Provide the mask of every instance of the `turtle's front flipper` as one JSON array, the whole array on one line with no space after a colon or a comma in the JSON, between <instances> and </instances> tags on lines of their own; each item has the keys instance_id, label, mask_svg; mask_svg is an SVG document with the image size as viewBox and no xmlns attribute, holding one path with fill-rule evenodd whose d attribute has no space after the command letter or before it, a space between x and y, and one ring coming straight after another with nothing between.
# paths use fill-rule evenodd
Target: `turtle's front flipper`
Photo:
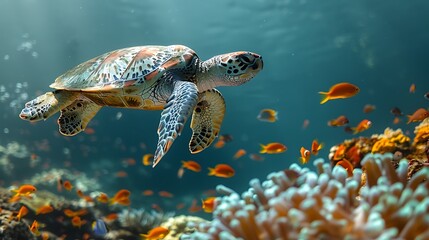
<instances>
[{"instance_id":1,"label":"turtle's front flipper","mask_svg":"<svg viewBox=\"0 0 429 240\"><path fill-rule=\"evenodd\" d=\"M192 153L196 153L200 152L209 146L218 135L220 130L221 125L224 117L225 109L225 102L220 92L215 89L211 89L199 94L198 102L195 108L192 116L191 127L193 131L192 139L189 144L189 149Z\"/></svg>"},{"instance_id":2,"label":"turtle's front flipper","mask_svg":"<svg viewBox=\"0 0 429 240\"><path fill-rule=\"evenodd\" d=\"M183 129L185 123L197 103L198 97L198 91L196 86L194 83L181 81L177 81L175 84L174 89L165 106L161 114L160 123L158 129L158 134L159 138L156 151L154 156L153 167L155 167L171 146L173 142Z\"/></svg>"},{"instance_id":3,"label":"turtle's front flipper","mask_svg":"<svg viewBox=\"0 0 429 240\"><path fill-rule=\"evenodd\" d=\"M61 109L70 104L74 101L79 94L75 92L57 90L52 92L48 92L26 103L24 108L21 112L19 116L22 119L30 121L37 121L48 118L57 112Z\"/></svg>"},{"instance_id":4,"label":"turtle's front flipper","mask_svg":"<svg viewBox=\"0 0 429 240\"><path fill-rule=\"evenodd\" d=\"M100 110L101 106L98 105L86 97L81 96L68 106L61 110L61 115L58 120L59 128L60 133L66 136L73 136L84 130L89 122L96 114Z\"/></svg>"}]
</instances>

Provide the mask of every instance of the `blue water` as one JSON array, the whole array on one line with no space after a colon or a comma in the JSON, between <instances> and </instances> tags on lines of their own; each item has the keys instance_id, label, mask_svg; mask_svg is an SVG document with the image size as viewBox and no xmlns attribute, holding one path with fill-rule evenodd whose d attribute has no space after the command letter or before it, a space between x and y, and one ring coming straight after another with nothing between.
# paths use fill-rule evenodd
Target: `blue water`
<instances>
[{"instance_id":1,"label":"blue water","mask_svg":"<svg viewBox=\"0 0 429 240\"><path fill-rule=\"evenodd\" d=\"M84 173L100 182L103 191L112 194L123 187L132 191L132 207L150 207L153 202L168 210L175 210L175 203L184 202L188 205L192 199L200 199L203 191L214 188L218 184L224 184L240 192L248 188L248 181L253 178L264 178L270 172L281 170L298 161L300 146L309 148L314 138L326 144L319 156L327 159L330 147L354 136L344 132L342 128L327 127L327 121L344 114L350 119L350 126L355 126L363 119L371 119L373 126L358 136L367 136L383 132L386 127L401 128L411 134L415 124L394 124L390 109L397 106L407 115L422 107L428 108L429 102L423 96L429 89L429 70L427 57L429 53L429 3L423 0L409 1L336 1L332 0L270 1L171 1L109 1L95 0L65 1L1 0L0 5L0 85L4 89L0 93L0 146L16 140L40 158L39 166L29 167L30 157L14 163L15 167L7 176L0 172L1 185L6 188L13 182L21 182L49 168L64 168ZM246 50L261 54L264 59L264 70L252 80L243 86L219 88L226 100L227 110L220 134L230 134L235 138L222 149L210 148L196 155L189 154L188 145L191 134L188 124L169 152L154 169L141 165L141 157L147 153L154 153L157 140L157 131L160 111L142 111L104 107L88 126L96 131L91 135L82 133L74 137L63 137L58 133L57 114L48 120L33 124L20 120L18 115L24 103L47 91L55 78L77 64L114 49L140 45L166 45L183 44L195 50L202 60L227 52ZM334 83L349 82L361 87L360 94L349 99L335 100L320 106L319 91L327 91ZM231 158L238 149L243 148L249 153L258 153L259 143L283 142L289 148L285 153L265 156L265 161L252 161L248 156L235 160ZM236 175L228 179L207 176L207 168L220 163L228 163L236 169ZM203 168L200 173L186 172L182 179L178 179L177 175L182 159L199 161ZM261 122L255 118L263 107L278 110L279 121L273 123ZM172 199L144 197L139 193L147 189L169 191L176 196ZM366 115L361 111L366 104L376 104L376 111ZM137 162L135 166L123 167L122 160L133 157ZM115 179L115 173L122 170L128 172L128 177ZM412 82L417 86L414 94L408 92ZM305 119L311 121L307 129L301 128ZM37 147L43 142L48 143L49 149ZM64 161L71 162L71 166L65 166Z\"/></svg>"}]
</instances>

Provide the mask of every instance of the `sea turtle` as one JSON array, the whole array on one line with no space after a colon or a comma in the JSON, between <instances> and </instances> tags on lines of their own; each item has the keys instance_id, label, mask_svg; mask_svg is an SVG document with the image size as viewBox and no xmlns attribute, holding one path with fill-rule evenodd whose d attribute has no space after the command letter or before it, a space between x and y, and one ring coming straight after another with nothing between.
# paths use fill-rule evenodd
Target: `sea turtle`
<instances>
[{"instance_id":1,"label":"sea turtle","mask_svg":"<svg viewBox=\"0 0 429 240\"><path fill-rule=\"evenodd\" d=\"M54 91L46 93L26 103L24 108L19 115L21 119L32 121L47 119L58 111L62 112L58 120L60 134L72 136L84 130L90 121L103 106L150 110L162 110L158 131L159 138L153 161L154 168L170 148L173 142L181 132L187 119L192 114L191 128L193 132L189 147L191 153L197 153L208 147L218 135L225 111L225 104L223 96L213 87L220 86L235 86L243 84L255 76L263 67L262 57L255 53L244 51L234 52L216 56L202 62L193 50L183 45L173 45L169 46L140 46L121 49L106 53L78 65L57 78L50 86Z\"/></svg>"}]
</instances>

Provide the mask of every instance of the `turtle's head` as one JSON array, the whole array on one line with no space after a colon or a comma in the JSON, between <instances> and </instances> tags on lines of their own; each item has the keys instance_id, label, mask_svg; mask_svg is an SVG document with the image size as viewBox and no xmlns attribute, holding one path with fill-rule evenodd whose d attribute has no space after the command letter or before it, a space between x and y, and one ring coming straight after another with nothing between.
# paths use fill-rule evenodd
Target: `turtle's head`
<instances>
[{"instance_id":1,"label":"turtle's head","mask_svg":"<svg viewBox=\"0 0 429 240\"><path fill-rule=\"evenodd\" d=\"M240 85L247 82L254 77L257 73L263 69L263 61L261 56L257 54L250 52L241 51L239 52L235 52L219 55L212 58L204 62L203 61L202 70L205 76L203 77L209 81L203 81L201 82L203 89L211 88L217 86L235 86Z\"/></svg>"},{"instance_id":2,"label":"turtle's head","mask_svg":"<svg viewBox=\"0 0 429 240\"><path fill-rule=\"evenodd\" d=\"M259 71L263 69L263 61L261 56L257 54L250 52L245 52L242 51L219 55L219 62L216 64L222 74L224 79L228 82L227 85L240 85L247 82L255 76Z\"/></svg>"}]
</instances>

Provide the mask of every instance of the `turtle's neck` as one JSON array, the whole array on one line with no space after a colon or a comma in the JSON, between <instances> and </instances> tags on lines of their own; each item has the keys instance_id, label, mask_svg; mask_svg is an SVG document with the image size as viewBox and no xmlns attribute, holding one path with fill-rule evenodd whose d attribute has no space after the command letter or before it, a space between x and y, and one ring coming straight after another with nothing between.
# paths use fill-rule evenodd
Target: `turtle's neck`
<instances>
[{"instance_id":1,"label":"turtle's neck","mask_svg":"<svg viewBox=\"0 0 429 240\"><path fill-rule=\"evenodd\" d=\"M204 61L200 62L199 65L198 70L196 74L197 83L198 91L201 92L211 89L212 89L218 86L223 86L227 85L225 81L226 80L221 77L224 75L222 75L217 67L217 59L218 58L214 57Z\"/></svg>"}]
</instances>

